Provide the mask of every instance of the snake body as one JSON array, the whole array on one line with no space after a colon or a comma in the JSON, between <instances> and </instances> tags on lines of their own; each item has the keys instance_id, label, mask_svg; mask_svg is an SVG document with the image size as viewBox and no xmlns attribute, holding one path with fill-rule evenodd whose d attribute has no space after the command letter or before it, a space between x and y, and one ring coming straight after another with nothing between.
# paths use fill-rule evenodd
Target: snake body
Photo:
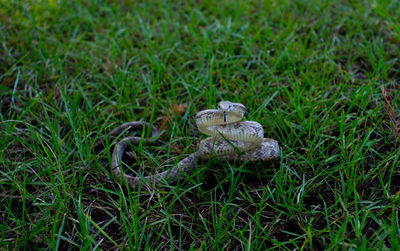
<instances>
[{"instance_id":1,"label":"snake body","mask_svg":"<svg viewBox=\"0 0 400 251\"><path fill-rule=\"evenodd\" d=\"M218 109L213 109L201 111L195 116L196 123L198 127L199 131L210 136L199 143L198 150L177 163L172 169L157 174L146 176L132 176L121 172L122 161L122 157L126 149L129 144L138 145L142 139L140 137L132 136L127 137L118 142L115 147L112 156L112 166L113 172L116 177L122 177L132 188L144 183L152 183L157 186L165 182L171 184L191 173L196 166L196 162L200 162L207 159L212 155L220 159L229 160L252 161L266 161L278 157L280 153L278 142L272 139L264 138L264 134L262 126L258 123L253 121L241 121L245 111L245 106L241 104L228 101L221 101L218 105ZM155 137L158 133L157 128L144 122L131 122L120 125L109 134L114 137L118 135L123 131L128 129L132 130L136 130L150 127L151 137Z\"/></svg>"}]
</instances>

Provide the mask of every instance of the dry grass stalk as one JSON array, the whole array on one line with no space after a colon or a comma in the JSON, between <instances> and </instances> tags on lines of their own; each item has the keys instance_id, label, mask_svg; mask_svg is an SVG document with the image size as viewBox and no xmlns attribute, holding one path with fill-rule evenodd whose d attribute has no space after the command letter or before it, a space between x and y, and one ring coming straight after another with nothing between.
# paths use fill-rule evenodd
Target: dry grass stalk
<instances>
[{"instance_id":1,"label":"dry grass stalk","mask_svg":"<svg viewBox=\"0 0 400 251\"><path fill-rule=\"evenodd\" d=\"M395 146L397 150L397 144L398 138L400 135L400 122L397 121L396 118L394 110L391 104L393 102L392 101L384 86L382 84L381 89L382 95L384 99L385 105L385 109L390 119L392 126L391 125L391 130L393 134L395 141Z\"/></svg>"}]
</instances>

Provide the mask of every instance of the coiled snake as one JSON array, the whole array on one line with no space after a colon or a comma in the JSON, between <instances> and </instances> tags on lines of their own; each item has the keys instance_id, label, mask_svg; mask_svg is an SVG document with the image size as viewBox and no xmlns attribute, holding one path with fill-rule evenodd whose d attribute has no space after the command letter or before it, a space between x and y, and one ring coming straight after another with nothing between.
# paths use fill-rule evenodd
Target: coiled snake
<instances>
[{"instance_id":1,"label":"coiled snake","mask_svg":"<svg viewBox=\"0 0 400 251\"><path fill-rule=\"evenodd\" d=\"M122 157L126 149L129 144L136 145L142 140L140 137L132 136L127 137L118 142L113 150L111 166L114 174L117 178L122 175L124 180L132 187L148 183L156 185L160 185L164 181L170 184L175 182L179 179L189 175L199 162L208 158L212 155L219 159L230 160L253 161L266 161L278 157L280 153L278 142L272 139L264 138L263 128L259 123L252 121L240 121L243 117L245 110L245 106L239 103L233 103L229 101L221 101L218 105L218 109L213 109L201 111L195 116L196 123L200 132L204 133L210 136L199 143L198 150L185 158L175 165L172 169L156 174L142 177L129 175L125 173L121 172L122 162ZM110 136L116 136L126 129L138 130L144 127L149 127L149 124L144 122L129 122L119 126L110 133ZM157 127L151 126L151 137L155 137L158 133Z\"/></svg>"}]
</instances>

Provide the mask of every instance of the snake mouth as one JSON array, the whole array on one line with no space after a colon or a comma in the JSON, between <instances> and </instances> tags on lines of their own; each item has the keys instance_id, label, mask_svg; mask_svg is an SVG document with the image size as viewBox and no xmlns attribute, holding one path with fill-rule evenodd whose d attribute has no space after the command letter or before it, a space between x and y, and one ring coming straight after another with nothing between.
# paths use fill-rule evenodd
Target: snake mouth
<instances>
[{"instance_id":1,"label":"snake mouth","mask_svg":"<svg viewBox=\"0 0 400 251\"><path fill-rule=\"evenodd\" d=\"M224 123L226 123L226 112L225 110L223 114L224 116Z\"/></svg>"}]
</instances>

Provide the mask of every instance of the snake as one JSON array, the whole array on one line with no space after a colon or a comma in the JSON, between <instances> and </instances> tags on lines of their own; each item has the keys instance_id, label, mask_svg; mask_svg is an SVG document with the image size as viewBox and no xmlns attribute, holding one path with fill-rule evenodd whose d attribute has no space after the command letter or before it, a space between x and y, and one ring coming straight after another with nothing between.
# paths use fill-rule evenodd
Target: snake
<instances>
[{"instance_id":1,"label":"snake","mask_svg":"<svg viewBox=\"0 0 400 251\"><path fill-rule=\"evenodd\" d=\"M216 109L209 109L198 112L194 118L199 131L209 136L208 138L201 140L198 145L197 150L181 160L170 169L156 174L145 176L138 175L134 176L124 172L122 158L126 150L129 145L138 145L146 139L136 136L128 136L117 142L112 153L111 165L113 173L116 178L121 178L128 183L129 187L137 187L141 185L150 185L159 186L163 184L168 185L174 184L179 180L189 176L198 164L212 157L223 160L232 161L232 160L252 162L264 162L280 157L280 149L277 141L269 138L264 138L264 131L262 126L258 122L252 121L242 121L246 108L243 104L229 101L220 101ZM110 132L110 137L115 137L127 130L139 130L150 129L150 138L158 137L158 128L146 122L134 121L122 124Z\"/></svg>"}]
</instances>

